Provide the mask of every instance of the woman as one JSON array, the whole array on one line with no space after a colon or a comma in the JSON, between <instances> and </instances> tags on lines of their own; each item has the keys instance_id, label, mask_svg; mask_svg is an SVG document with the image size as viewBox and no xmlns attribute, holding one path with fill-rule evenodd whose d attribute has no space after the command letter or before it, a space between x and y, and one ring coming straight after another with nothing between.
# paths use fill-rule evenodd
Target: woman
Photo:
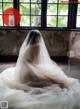
<instances>
[{"instance_id":1,"label":"woman","mask_svg":"<svg viewBox=\"0 0 80 109\"><path fill-rule=\"evenodd\" d=\"M70 108L68 109L73 109L72 107L79 104L80 99L80 95L79 90L80 85L74 85L79 82L78 81L78 80L71 78L67 77L58 65L53 61L50 58L43 40L41 33L37 30L31 30L28 34L22 45L20 50L18 59L15 67L7 69L0 74L0 100L3 101L5 101L4 100L9 102L9 109L49 109L53 109L54 106L54 109L62 109L64 105L65 108L64 109ZM52 84L57 84L60 86L55 86ZM41 94L39 96L35 95L37 94ZM78 97L74 97L77 95L78 95ZM63 88L66 87L67 89ZM73 100L74 98L74 102Z\"/></svg>"},{"instance_id":2,"label":"woman","mask_svg":"<svg viewBox=\"0 0 80 109\"><path fill-rule=\"evenodd\" d=\"M43 86L55 83L60 84L60 86L68 87L74 83L75 81L76 80L68 77L67 77L58 65L50 59L50 58L45 45L41 34L38 30L31 30L28 35L24 42L23 42L22 46L20 50L19 56L16 66L16 76L17 74L16 78L20 83L29 85L36 86L38 87L40 84L40 87L44 87Z\"/></svg>"}]
</instances>

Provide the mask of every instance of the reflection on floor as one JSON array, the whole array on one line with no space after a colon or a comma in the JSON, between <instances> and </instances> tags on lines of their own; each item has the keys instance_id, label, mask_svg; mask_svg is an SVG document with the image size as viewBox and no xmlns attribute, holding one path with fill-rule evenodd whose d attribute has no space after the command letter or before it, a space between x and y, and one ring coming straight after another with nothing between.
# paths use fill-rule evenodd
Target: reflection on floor
<instances>
[{"instance_id":1,"label":"reflection on floor","mask_svg":"<svg viewBox=\"0 0 80 109\"><path fill-rule=\"evenodd\" d=\"M80 79L80 63L79 65L80 60L79 62L75 60L69 60L68 63L58 63L58 64L67 75L75 78ZM0 73L4 70L10 67L15 66L15 63L10 63L12 62L8 63L7 62L5 63L0 63Z\"/></svg>"}]
</instances>

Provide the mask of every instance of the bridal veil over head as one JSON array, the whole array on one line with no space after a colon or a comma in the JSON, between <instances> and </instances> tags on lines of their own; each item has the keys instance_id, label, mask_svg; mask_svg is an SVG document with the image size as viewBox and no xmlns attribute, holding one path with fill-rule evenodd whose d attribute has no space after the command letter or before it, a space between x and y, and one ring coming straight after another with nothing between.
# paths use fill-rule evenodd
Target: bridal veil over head
<instances>
[{"instance_id":1,"label":"bridal veil over head","mask_svg":"<svg viewBox=\"0 0 80 109\"><path fill-rule=\"evenodd\" d=\"M21 49L20 50L19 56L16 66L16 79L21 83L27 84L27 83L31 81L36 81L36 80L40 81L45 80L49 81L47 80L56 81L54 82L58 83L64 84L65 87L67 87L71 84L73 83L74 79L68 78L61 69L55 62L51 60L47 50L41 34L38 30L31 30L28 34L22 45Z\"/></svg>"},{"instance_id":2,"label":"bridal veil over head","mask_svg":"<svg viewBox=\"0 0 80 109\"><path fill-rule=\"evenodd\" d=\"M27 53L26 56L27 60L28 58L32 58L33 61L33 58L32 57L28 57L28 55L33 56L31 55L37 55L35 58L39 57L37 58L39 59L37 59L39 63L37 64L41 64L45 66L47 65L51 66L49 65L55 64L55 62L51 60L48 52L46 48L45 44L43 40L42 35L38 30L31 30L28 34L24 42L23 43L22 48L21 46L19 57L22 53L26 52ZM30 49L32 50L28 52L29 49ZM36 54L35 53L36 51ZM32 53L34 54L31 54Z\"/></svg>"},{"instance_id":3,"label":"bridal veil over head","mask_svg":"<svg viewBox=\"0 0 80 109\"><path fill-rule=\"evenodd\" d=\"M31 30L28 34L22 45L20 50L18 59L15 67L9 68L4 71L0 74L0 101L8 101L9 103L9 109L53 109L54 106L54 109L62 109L64 105L65 108L63 109L73 109L73 106L78 105L80 100L80 94L79 92L80 86L79 84L75 85L77 82L78 84L78 80L71 78L67 77L62 70L55 62L51 60L47 50L41 34L38 30ZM62 84L67 88L62 89L58 86L50 86L44 85L44 88L31 86L30 82L31 84L35 83L36 84L39 82L41 83L42 80L45 84L47 82L55 83L53 82L54 80L56 84ZM40 92L43 94L36 95L36 89L38 93ZM77 93L78 97L76 97L76 95ZM67 89L68 87L69 89L69 90ZM78 87L78 91L77 89ZM38 86L39 84L37 85ZM75 98L77 99L74 99Z\"/></svg>"}]
</instances>

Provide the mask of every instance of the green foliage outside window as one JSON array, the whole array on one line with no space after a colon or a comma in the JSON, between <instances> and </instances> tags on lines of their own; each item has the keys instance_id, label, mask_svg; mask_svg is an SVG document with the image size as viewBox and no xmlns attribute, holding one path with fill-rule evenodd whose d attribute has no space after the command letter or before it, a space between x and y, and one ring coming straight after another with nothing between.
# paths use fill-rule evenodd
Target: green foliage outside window
<instances>
[{"instance_id":1,"label":"green foliage outside window","mask_svg":"<svg viewBox=\"0 0 80 109\"><path fill-rule=\"evenodd\" d=\"M41 6L42 0L20 0L19 3L19 8L21 16L21 19L20 26L35 26L40 27L41 25ZM67 3L63 3L59 0L47 0L47 18L46 16L47 20L46 25L48 27L67 27L68 19L68 10L69 12L68 7L69 7ZM8 8L12 8L13 6L13 0L3 0L4 3L2 5L2 0L0 0L0 26L3 26L2 15L3 11L7 9ZM80 27L80 4L78 4L77 16L76 27Z\"/></svg>"}]
</instances>

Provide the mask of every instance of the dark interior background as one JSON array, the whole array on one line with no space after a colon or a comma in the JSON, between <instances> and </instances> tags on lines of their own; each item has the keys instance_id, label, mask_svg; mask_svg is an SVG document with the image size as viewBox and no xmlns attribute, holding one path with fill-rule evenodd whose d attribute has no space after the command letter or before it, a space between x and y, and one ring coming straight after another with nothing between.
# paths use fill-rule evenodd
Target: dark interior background
<instances>
[{"instance_id":1,"label":"dark interior background","mask_svg":"<svg viewBox=\"0 0 80 109\"><path fill-rule=\"evenodd\" d=\"M60 57L60 58L62 61L61 56L64 59L65 56L67 59L67 54L70 48L70 43L71 43L75 42L73 41L75 37L78 37L76 36L80 34L80 32L78 31L52 31L40 30L40 32L41 32L45 42L47 48L49 53L52 58L55 57L56 60L56 57ZM0 30L0 60L6 60L4 59L10 60L16 60L19 53L19 49L20 49L22 43L27 35L29 31L30 30ZM16 58L14 59L13 58L14 56ZM11 56L12 58L10 58Z\"/></svg>"}]
</instances>

